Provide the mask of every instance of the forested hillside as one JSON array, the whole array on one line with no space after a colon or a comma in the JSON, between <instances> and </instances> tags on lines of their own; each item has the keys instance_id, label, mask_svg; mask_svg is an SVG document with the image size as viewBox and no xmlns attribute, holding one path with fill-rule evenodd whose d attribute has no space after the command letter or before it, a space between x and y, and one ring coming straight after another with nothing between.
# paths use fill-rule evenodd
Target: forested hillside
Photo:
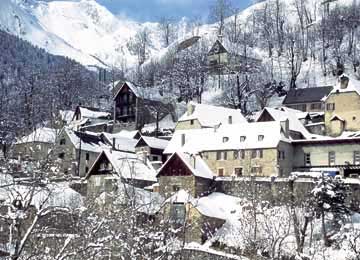
<instances>
[{"instance_id":1,"label":"forested hillside","mask_svg":"<svg viewBox=\"0 0 360 260\"><path fill-rule=\"evenodd\" d=\"M48 124L59 109L68 109L79 103L86 104L99 95L104 93L105 90L100 91L95 79L97 79L96 74L88 70L78 63L70 59L60 56L56 56L49 54L42 49L35 47L29 43L7 33L0 30L0 134L0 138L11 138L20 131L26 132L39 124Z\"/></svg>"}]
</instances>

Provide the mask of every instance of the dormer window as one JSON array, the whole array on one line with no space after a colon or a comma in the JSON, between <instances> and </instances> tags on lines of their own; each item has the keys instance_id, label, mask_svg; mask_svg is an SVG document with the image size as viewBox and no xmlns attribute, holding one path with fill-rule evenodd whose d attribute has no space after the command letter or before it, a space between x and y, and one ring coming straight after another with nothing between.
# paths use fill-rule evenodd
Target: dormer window
<instances>
[{"instance_id":1,"label":"dormer window","mask_svg":"<svg viewBox=\"0 0 360 260\"><path fill-rule=\"evenodd\" d=\"M229 141L229 137L223 137L223 143L225 143Z\"/></svg>"},{"instance_id":2,"label":"dormer window","mask_svg":"<svg viewBox=\"0 0 360 260\"><path fill-rule=\"evenodd\" d=\"M246 136L240 136L240 142L244 142L246 140Z\"/></svg>"},{"instance_id":3,"label":"dormer window","mask_svg":"<svg viewBox=\"0 0 360 260\"><path fill-rule=\"evenodd\" d=\"M263 141L264 139L264 135L258 135L258 141Z\"/></svg>"}]
</instances>

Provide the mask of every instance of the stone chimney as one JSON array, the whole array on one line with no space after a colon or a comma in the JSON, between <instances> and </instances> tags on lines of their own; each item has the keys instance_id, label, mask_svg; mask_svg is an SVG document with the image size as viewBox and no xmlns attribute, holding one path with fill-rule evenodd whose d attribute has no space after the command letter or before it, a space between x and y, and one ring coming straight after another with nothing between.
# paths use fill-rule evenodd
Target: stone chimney
<instances>
[{"instance_id":1,"label":"stone chimney","mask_svg":"<svg viewBox=\"0 0 360 260\"><path fill-rule=\"evenodd\" d=\"M189 102L187 106L187 115L189 116L193 114L195 109L195 105L191 102Z\"/></svg>"},{"instance_id":2,"label":"stone chimney","mask_svg":"<svg viewBox=\"0 0 360 260\"><path fill-rule=\"evenodd\" d=\"M289 120L287 119L284 121L282 121L280 122L281 126L282 129L286 138L289 138L290 134L289 124Z\"/></svg>"},{"instance_id":3,"label":"stone chimney","mask_svg":"<svg viewBox=\"0 0 360 260\"><path fill-rule=\"evenodd\" d=\"M349 77L345 76L347 75L342 75L342 77L341 75L339 79L340 83L340 89L347 89L349 81Z\"/></svg>"}]
</instances>

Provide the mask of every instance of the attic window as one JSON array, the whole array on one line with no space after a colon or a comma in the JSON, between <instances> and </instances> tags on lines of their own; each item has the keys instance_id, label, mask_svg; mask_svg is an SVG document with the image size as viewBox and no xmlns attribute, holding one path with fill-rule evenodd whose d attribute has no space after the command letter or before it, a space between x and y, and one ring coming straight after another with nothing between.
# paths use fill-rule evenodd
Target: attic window
<instances>
[{"instance_id":1,"label":"attic window","mask_svg":"<svg viewBox=\"0 0 360 260\"><path fill-rule=\"evenodd\" d=\"M229 137L223 137L223 143L225 143L229 141Z\"/></svg>"},{"instance_id":2,"label":"attic window","mask_svg":"<svg viewBox=\"0 0 360 260\"><path fill-rule=\"evenodd\" d=\"M190 120L190 125L194 125L194 120Z\"/></svg>"},{"instance_id":3,"label":"attic window","mask_svg":"<svg viewBox=\"0 0 360 260\"><path fill-rule=\"evenodd\" d=\"M65 145L66 144L66 140L67 139L63 138L61 139L60 140L60 145Z\"/></svg>"},{"instance_id":4,"label":"attic window","mask_svg":"<svg viewBox=\"0 0 360 260\"><path fill-rule=\"evenodd\" d=\"M246 136L240 136L240 142L244 142L246 140Z\"/></svg>"},{"instance_id":5,"label":"attic window","mask_svg":"<svg viewBox=\"0 0 360 260\"><path fill-rule=\"evenodd\" d=\"M264 135L258 135L258 141L263 141L264 139Z\"/></svg>"}]
</instances>

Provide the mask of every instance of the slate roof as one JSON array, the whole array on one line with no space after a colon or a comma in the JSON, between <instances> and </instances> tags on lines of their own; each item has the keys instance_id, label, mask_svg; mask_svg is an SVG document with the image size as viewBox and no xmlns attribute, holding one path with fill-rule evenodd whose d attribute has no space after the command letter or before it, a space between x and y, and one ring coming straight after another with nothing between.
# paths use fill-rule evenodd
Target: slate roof
<instances>
[{"instance_id":1,"label":"slate roof","mask_svg":"<svg viewBox=\"0 0 360 260\"><path fill-rule=\"evenodd\" d=\"M309 103L314 102L321 102L323 98L329 95L333 88L332 86L327 86L323 87L304 88L298 89L291 89L286 96L286 97L283 102L284 105L289 104Z\"/></svg>"}]
</instances>

